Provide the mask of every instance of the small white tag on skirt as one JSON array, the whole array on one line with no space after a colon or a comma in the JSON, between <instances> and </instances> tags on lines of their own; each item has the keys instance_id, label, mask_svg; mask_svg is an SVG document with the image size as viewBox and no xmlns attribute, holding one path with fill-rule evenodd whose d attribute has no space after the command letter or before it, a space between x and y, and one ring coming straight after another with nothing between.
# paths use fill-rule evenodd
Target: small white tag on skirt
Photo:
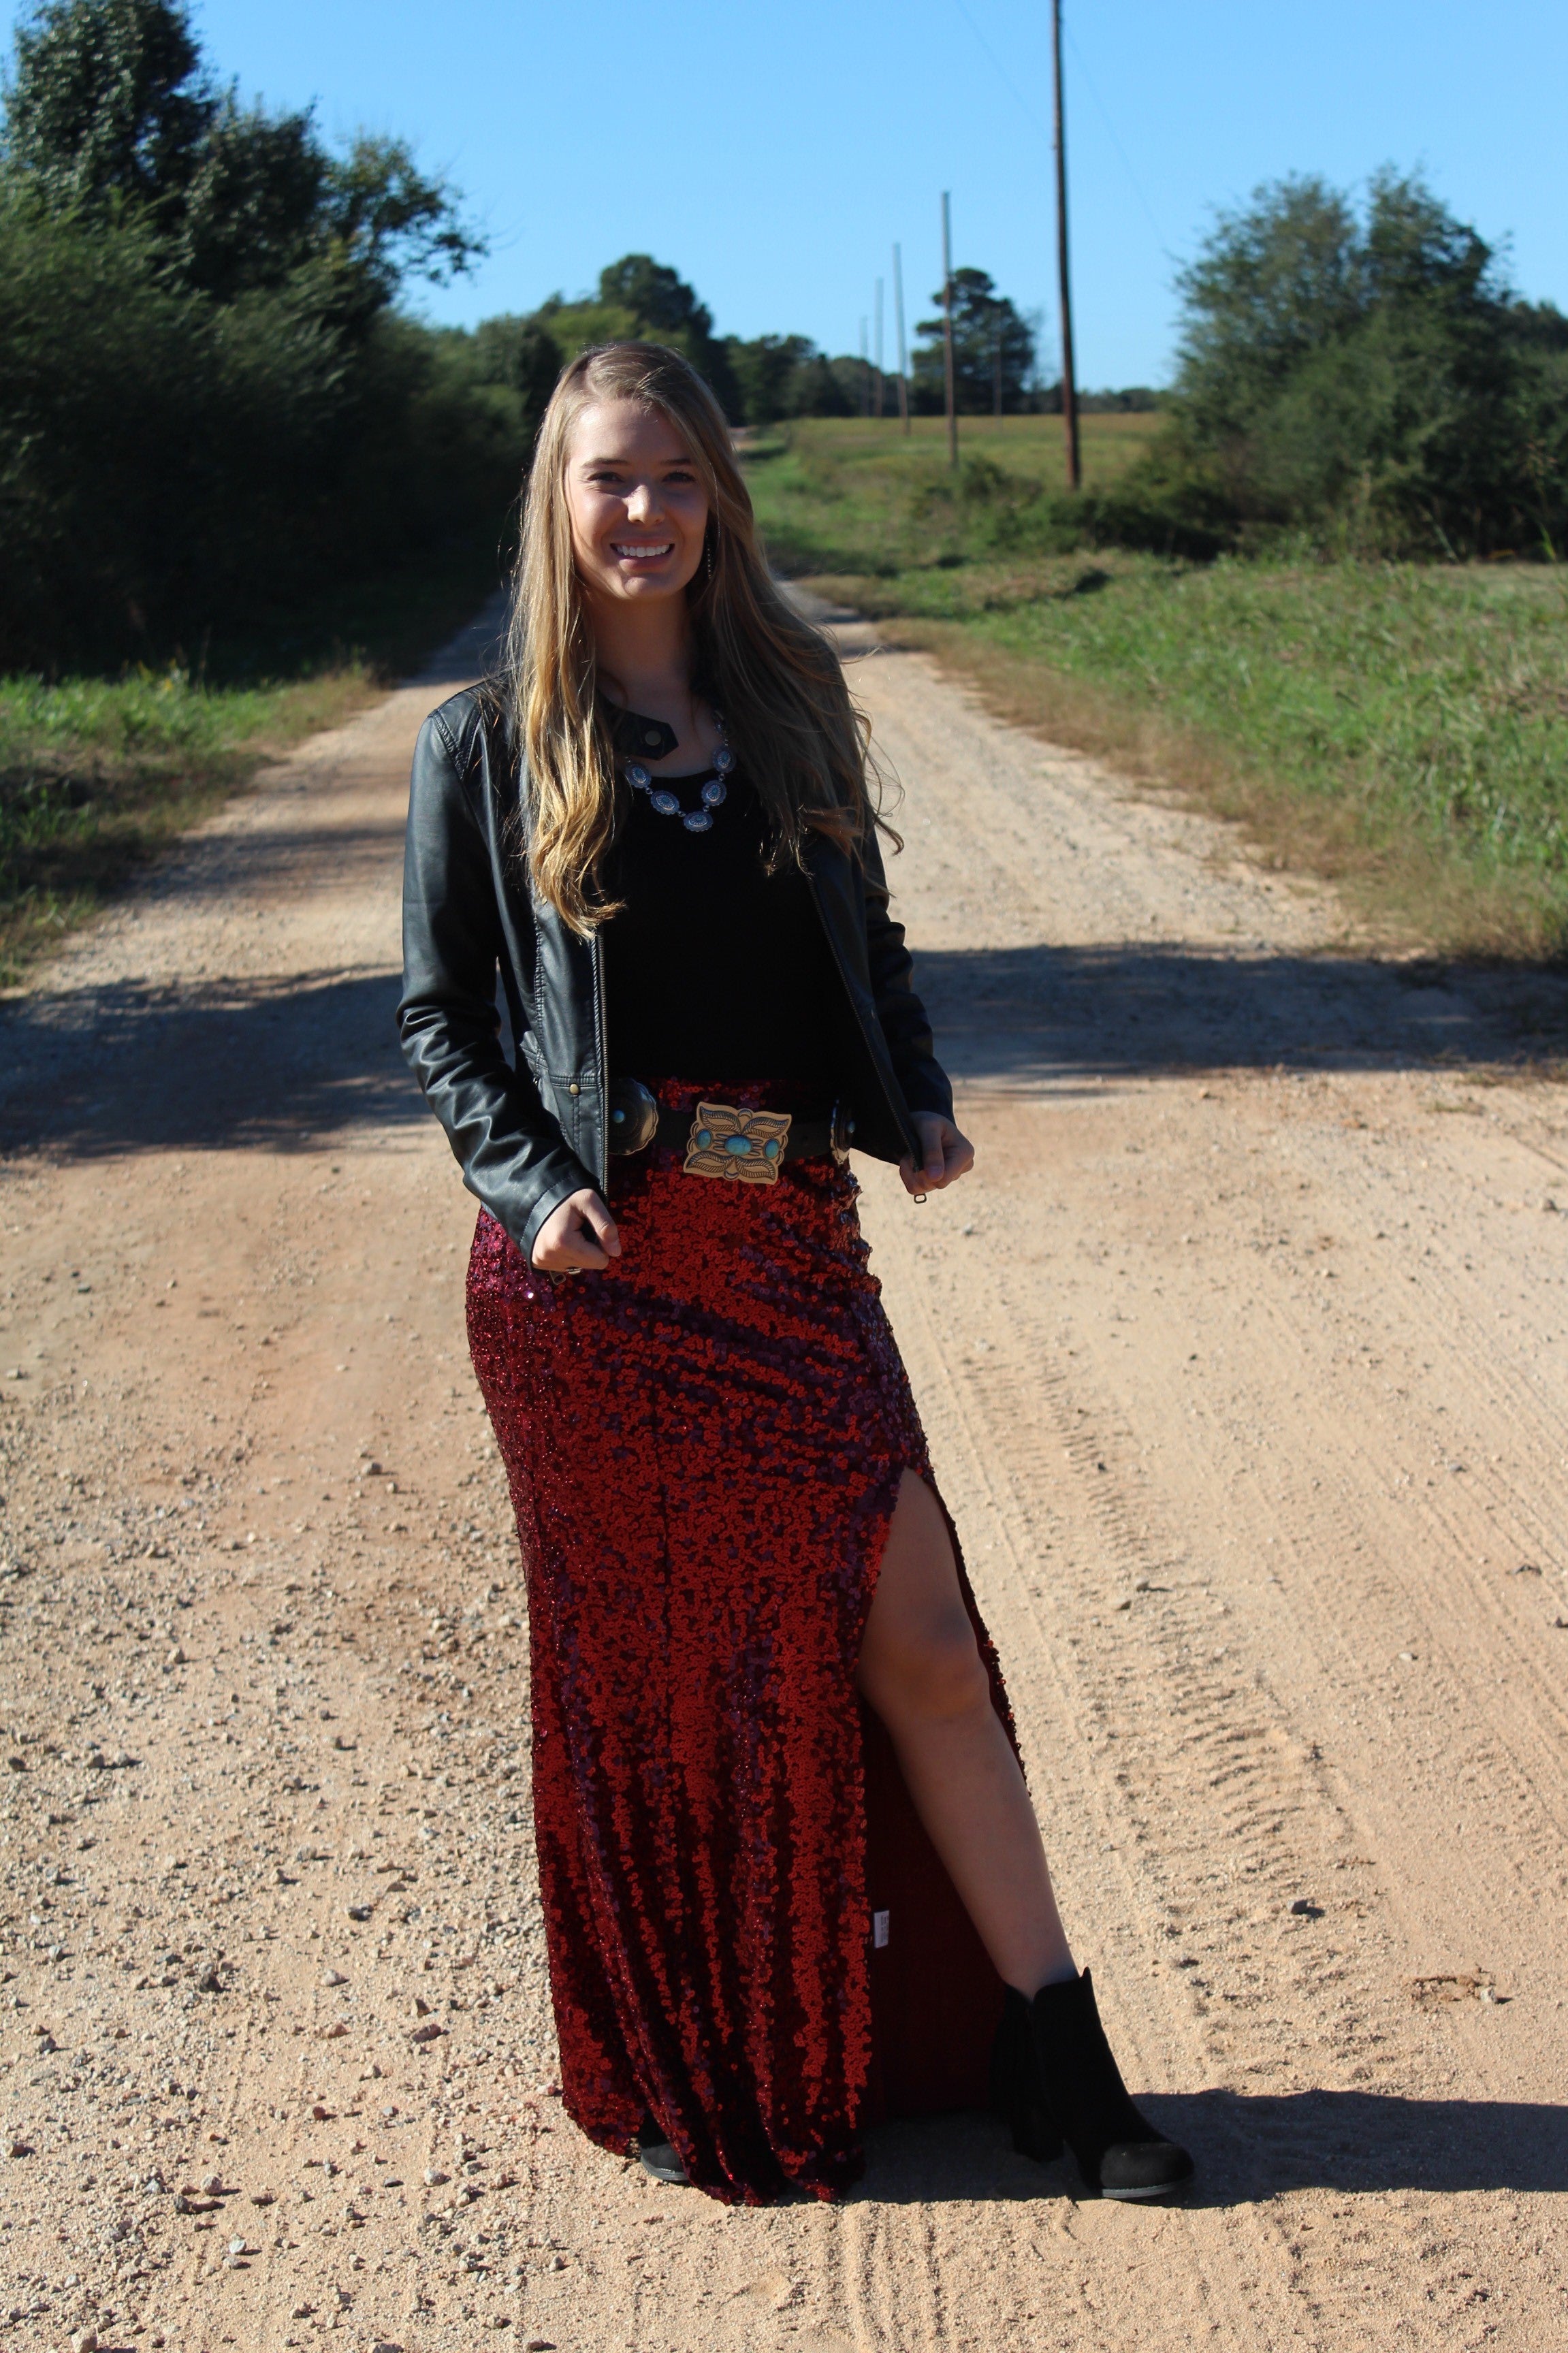
<instances>
[{"instance_id":1,"label":"small white tag on skirt","mask_svg":"<svg viewBox=\"0 0 1568 2353\"><path fill-rule=\"evenodd\" d=\"M887 1947L889 1941L889 1912L886 1910L878 1910L873 1912L873 1948L879 1949Z\"/></svg>"}]
</instances>

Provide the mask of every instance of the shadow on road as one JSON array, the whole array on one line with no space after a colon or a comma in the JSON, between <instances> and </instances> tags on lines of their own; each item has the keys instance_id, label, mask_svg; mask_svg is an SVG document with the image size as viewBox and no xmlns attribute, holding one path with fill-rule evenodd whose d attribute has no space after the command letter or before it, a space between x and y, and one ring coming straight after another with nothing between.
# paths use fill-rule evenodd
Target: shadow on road
<instances>
[{"instance_id":1,"label":"shadow on road","mask_svg":"<svg viewBox=\"0 0 1568 2353\"><path fill-rule=\"evenodd\" d=\"M220 979L164 985L130 981L76 995L39 995L18 1000L0 1021L5 1078L0 1107L0 1149L39 1148L81 1159L145 1148L293 1148L316 1134L422 1119L423 1103L401 1057L395 1036L396 976L382 974L291 975L284 982Z\"/></svg>"},{"instance_id":2,"label":"shadow on road","mask_svg":"<svg viewBox=\"0 0 1568 2353\"><path fill-rule=\"evenodd\" d=\"M1182 946L1119 943L1087 946L1033 944L1004 949L930 952L917 957L917 983L931 1014L942 1058L956 1077L1047 1083L1079 1078L1242 1067L1389 1070L1451 1063L1544 1064L1568 1051L1568 981L1559 976L1297 954L1208 952Z\"/></svg>"},{"instance_id":3,"label":"shadow on road","mask_svg":"<svg viewBox=\"0 0 1568 2353\"><path fill-rule=\"evenodd\" d=\"M1123 945L928 953L916 965L945 1062L960 1079L1061 1087L1077 1081L1253 1066L1335 1070L1545 1065L1568 1050L1567 987L1554 979L1302 955L1229 955L1161 946ZM304 1135L416 1119L422 1106L396 1048L393 1018L399 985L387 974L301 973L276 980L133 981L21 997L0 1014L0 1147L39 1146L87 1156L151 1146L285 1148Z\"/></svg>"},{"instance_id":4,"label":"shadow on road","mask_svg":"<svg viewBox=\"0 0 1568 2353\"><path fill-rule=\"evenodd\" d=\"M1258 2202L1283 2193L1315 2189L1358 2193L1413 2189L1449 2194L1497 2190L1568 2192L1568 2107L1521 2103L1406 2098L1354 2091L1314 2090L1289 2095L1243 2095L1218 2091L1194 2095L1145 2095L1139 2104L1160 2128L1193 2149L1200 2173L1184 2203L1213 2207ZM1070 2158L1045 2167L1014 2154L999 2120L969 2114L884 2126L869 2136L868 2176L861 2195L893 2204L1080 2196L1081 2183Z\"/></svg>"}]
</instances>

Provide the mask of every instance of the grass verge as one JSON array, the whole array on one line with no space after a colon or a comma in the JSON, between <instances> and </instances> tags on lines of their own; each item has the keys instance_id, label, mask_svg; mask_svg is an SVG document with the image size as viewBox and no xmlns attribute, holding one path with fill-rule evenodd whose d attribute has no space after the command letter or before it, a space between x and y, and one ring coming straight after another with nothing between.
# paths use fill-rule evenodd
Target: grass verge
<instances>
[{"instance_id":1,"label":"grass verge","mask_svg":"<svg viewBox=\"0 0 1568 2353\"><path fill-rule=\"evenodd\" d=\"M960 467L955 474L947 460L943 419L916 417L907 436L897 420L810 419L750 435L742 451L773 558L786 573L846 573L893 578L911 568L953 566L985 548L1032 538L1060 541L1056 510L1065 488L1065 446L1060 418L1047 417L960 419ZM1149 448L1163 421L1154 414L1118 414L1081 418L1084 480L1089 493L1111 491Z\"/></svg>"},{"instance_id":2,"label":"grass verge","mask_svg":"<svg viewBox=\"0 0 1568 2353\"><path fill-rule=\"evenodd\" d=\"M159 848L209 812L266 763L310 733L339 723L411 669L469 619L497 582L494 546L476 540L453 546L436 565L372 584L205 649L204 667L195 676L183 662L112 679L0 678L0 986L16 986L32 961L95 913Z\"/></svg>"},{"instance_id":3,"label":"grass verge","mask_svg":"<svg viewBox=\"0 0 1568 2353\"><path fill-rule=\"evenodd\" d=\"M811 438L797 432L788 447L765 447L748 461L752 487L770 544L791 554L835 542L857 562L784 565L880 623L889 642L923 647L976 687L997 713L1112 761L1130 776L1181 790L1216 814L1240 821L1269 861L1331 876L1363 917L1447 953L1556 962L1568 958L1568 590L1559 568L1532 565L1439 567L1228 560L1197 567L1143 554L1011 553L984 543L986 518L910 560L910 501L884 474L871 492L853 481L824 502Z\"/></svg>"}]
</instances>

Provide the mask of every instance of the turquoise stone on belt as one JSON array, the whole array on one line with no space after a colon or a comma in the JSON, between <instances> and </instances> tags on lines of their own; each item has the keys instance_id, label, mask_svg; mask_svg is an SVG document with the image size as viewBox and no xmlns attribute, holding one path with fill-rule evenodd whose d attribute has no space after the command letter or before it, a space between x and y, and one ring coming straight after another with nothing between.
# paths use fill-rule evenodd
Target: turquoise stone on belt
<instances>
[{"instance_id":1,"label":"turquoise stone on belt","mask_svg":"<svg viewBox=\"0 0 1568 2353\"><path fill-rule=\"evenodd\" d=\"M734 1180L745 1186L772 1186L778 1180L791 1127L790 1114L759 1109L745 1111L721 1103L702 1101L697 1107L683 1163L683 1173L704 1177Z\"/></svg>"}]
</instances>

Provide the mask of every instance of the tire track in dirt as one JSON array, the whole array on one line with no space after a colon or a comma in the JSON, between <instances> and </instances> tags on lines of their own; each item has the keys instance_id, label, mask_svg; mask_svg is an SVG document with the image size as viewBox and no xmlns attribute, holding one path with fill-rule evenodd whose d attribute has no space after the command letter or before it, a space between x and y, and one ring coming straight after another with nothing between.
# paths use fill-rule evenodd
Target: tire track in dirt
<instances>
[{"instance_id":1,"label":"tire track in dirt","mask_svg":"<svg viewBox=\"0 0 1568 2353\"><path fill-rule=\"evenodd\" d=\"M4 1288L0 1382L0 1715L11 1756L0 1813L0 2119L9 2145L0 2253L7 2343L57 2348L76 2326L170 2353L395 2343L410 2353L542 2337L567 2353L912 2353L912 2348L1539 2347L1563 2336L1565 2022L1552 1960L1563 1939L1564 1341L1564 1093L1515 1078L1503 999L1366 957L1324 898L1254 872L1223 833L986 720L920 659L878 657L857 675L909 794L898 886L982 1155L974 1183L912 1212L885 1171L867 1169L866 1223L1010 1686L1063 1894L1131 2079L1204 2159L1188 2208L1136 2212L1079 2200L1069 2166L1032 2167L979 2116L887 2128L849 2204L733 2213L655 2185L579 2140L558 2106L527 1795L524 1611L505 1490L464 1356L460 1276L473 1213L391 1039L400 829L408 747L435 688L405 691L264 777L5 1011Z\"/></svg>"},{"instance_id":2,"label":"tire track in dirt","mask_svg":"<svg viewBox=\"0 0 1568 2353\"><path fill-rule=\"evenodd\" d=\"M1070 1659L1078 1711L1016 1670L1023 1611L974 1564L1011 1674L1070 1915L1114 1957L1119 2047L1176 2055L1235 2096L1188 2120L1218 2164L1231 2221L1194 2215L1192 2259L1263 2342L1466 2342L1476 2322L1521 2344L1560 2319L1552 2261L1508 2255L1516 2207L1563 2179L1561 2110L1456 2105L1447 2132L1433 2091L1495 2069L1500 2006L1411 2000L1412 1980L1446 1972L1501 1994L1498 1927L1550 2010L1543 1964L1562 1896L1560 1691L1546 1611L1524 1604L1500 1555L1533 1543L1548 1583L1564 1482L1564 1390L1542 1376L1542 1349L1562 1337L1562 1263L1518 1236L1552 1213L1537 1187L1562 1152L1562 1093L1508 1090L1481 1152L1446 1149L1428 1025L1387 1019L1408 991L1389 968L1340 953L1313 974L1255 961L1265 931L1298 943L1300 908L1271 925L1265 888L1165 813L1167 872L1126 944L1127 898L1078 887L1118 821L1096 806L1115 782L950 706L921 666L879 658L857 680L910 790L907 921L936 951L939 1029L963 1038L963 1103L984 1154L974 1192L934 1207L944 1231L915 1250L889 1187L868 1221L900 1330L923 1297L919 1393L933 1422L954 1377L990 1421L973 1441L1010 1473L1040 1571L1024 1602L1046 1648ZM1468 2200L1473 2237L1457 2248L1432 2146L1479 2126L1494 2209ZM1079 1777L1055 1801L1059 1756L1089 1734L1121 1815L1109 1839L1075 1837ZM1183 933L1163 1029L1148 1037L1146 934ZM1487 1822L1484 1848L1445 1852L1444 1796L1468 1779ZM1442 1029L1469 1028L1479 1062L1499 1051L1500 1009L1441 993ZM986 883L1006 849L999 928L1007 945L1033 933L1033 955L991 956ZM1544 2126L1552 2156L1508 2165L1497 2136ZM1420 1469L1418 1550L1396 1481L1422 1455L1466 1472ZM1290 1070L1338 1029L1344 1070ZM1368 1332L1405 1377L1378 1383L1363 1369ZM920 864L928 832L943 841L936 887ZM1540 2096L1533 2065L1503 2064L1502 2077ZM1509 1199L1513 1233L1476 1216ZM1220 942L1243 939L1228 992ZM1421 1233L1390 1266L1400 1219ZM1116 1892L1092 1847L1115 1843ZM1075 997L1082 970L1100 987L1095 1008ZM1498 1345L1503 1303L1521 1345Z\"/></svg>"}]
</instances>

